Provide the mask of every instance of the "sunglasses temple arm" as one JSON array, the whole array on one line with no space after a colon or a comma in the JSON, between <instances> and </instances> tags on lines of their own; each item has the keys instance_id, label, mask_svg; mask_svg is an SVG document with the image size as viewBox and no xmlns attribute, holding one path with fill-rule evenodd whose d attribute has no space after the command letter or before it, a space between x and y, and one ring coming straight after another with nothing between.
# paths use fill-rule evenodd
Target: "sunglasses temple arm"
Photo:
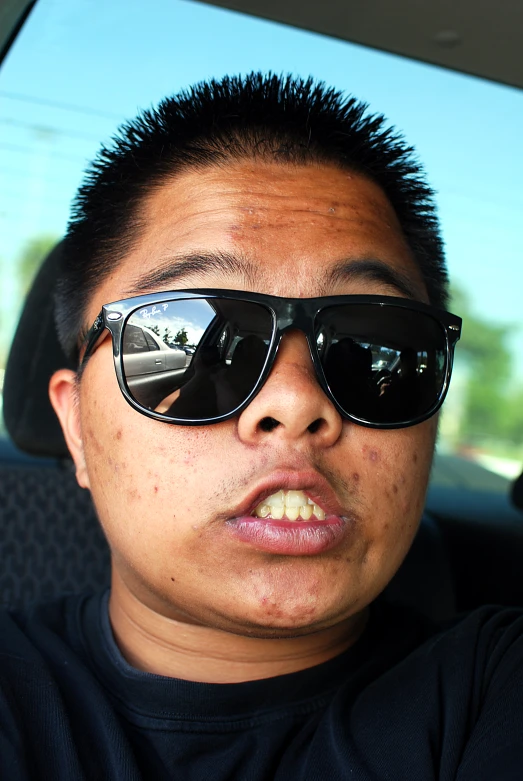
<instances>
[{"instance_id":1,"label":"sunglasses temple arm","mask_svg":"<svg viewBox=\"0 0 523 781\"><path fill-rule=\"evenodd\" d=\"M79 349L79 366L80 368L96 347L105 329L105 324L102 310L95 320L92 326L87 333Z\"/></svg>"}]
</instances>

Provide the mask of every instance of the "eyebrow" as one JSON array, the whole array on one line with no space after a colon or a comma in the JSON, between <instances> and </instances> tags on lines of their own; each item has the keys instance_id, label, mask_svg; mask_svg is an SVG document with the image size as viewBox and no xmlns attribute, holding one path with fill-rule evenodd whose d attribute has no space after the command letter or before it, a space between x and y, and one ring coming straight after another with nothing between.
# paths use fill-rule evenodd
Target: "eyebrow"
<instances>
[{"instance_id":1,"label":"eyebrow","mask_svg":"<svg viewBox=\"0 0 523 781\"><path fill-rule=\"evenodd\" d=\"M148 291L157 287L162 287L169 283L178 282L188 276L196 274L205 274L211 272L216 272L227 277L240 277L254 285L260 276L260 269L253 263L242 256L220 251L214 252L197 253L186 255L171 255L162 261L158 267L135 280L132 287L128 290L128 294L132 295Z\"/></svg>"},{"instance_id":2,"label":"eyebrow","mask_svg":"<svg viewBox=\"0 0 523 781\"><path fill-rule=\"evenodd\" d=\"M417 300L422 293L419 286L406 274L377 259L356 259L352 260L344 260L338 263L327 273L327 284L350 282L354 280L366 280L381 283L394 288L405 297Z\"/></svg>"},{"instance_id":3,"label":"eyebrow","mask_svg":"<svg viewBox=\"0 0 523 781\"><path fill-rule=\"evenodd\" d=\"M164 259L157 268L135 279L127 294L131 296L173 283L178 283L188 276L216 272L226 277L237 279L241 278L250 286L254 288L266 277L263 267L242 256L220 251L179 255L175 254ZM414 283L408 275L377 259L354 258L341 260L332 268L322 273L321 287L324 295L328 295L333 285L360 280L366 280L380 283L393 288L404 297L416 300L420 298L421 292L418 285Z\"/></svg>"}]
</instances>

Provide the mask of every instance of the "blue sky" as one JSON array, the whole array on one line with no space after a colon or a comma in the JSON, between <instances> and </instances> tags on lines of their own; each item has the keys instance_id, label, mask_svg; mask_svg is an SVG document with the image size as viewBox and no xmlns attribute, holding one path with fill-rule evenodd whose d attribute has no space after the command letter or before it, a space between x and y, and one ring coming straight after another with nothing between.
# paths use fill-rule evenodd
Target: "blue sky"
<instances>
[{"instance_id":1,"label":"blue sky","mask_svg":"<svg viewBox=\"0 0 523 781\"><path fill-rule=\"evenodd\" d=\"M70 203L86 163L122 119L199 79L259 69L313 76L369 102L373 111L382 112L416 146L432 185L436 187L451 276L468 288L477 310L491 319L518 324L521 320L521 291L523 287L523 252L521 234L523 218L523 152L523 92L346 43L185 0L108 0L101 5L97 0L40 0L0 73L0 279L12 306L2 321L3 339L9 338L19 305L13 267L26 240L41 233L60 234L64 228Z\"/></svg>"}]
</instances>

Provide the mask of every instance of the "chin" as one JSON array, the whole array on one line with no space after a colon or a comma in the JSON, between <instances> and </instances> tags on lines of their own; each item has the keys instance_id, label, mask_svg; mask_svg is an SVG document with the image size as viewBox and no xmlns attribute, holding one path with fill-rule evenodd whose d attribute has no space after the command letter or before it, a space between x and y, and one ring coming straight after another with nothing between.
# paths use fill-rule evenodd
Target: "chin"
<instances>
[{"instance_id":1,"label":"chin","mask_svg":"<svg viewBox=\"0 0 523 781\"><path fill-rule=\"evenodd\" d=\"M233 634L256 639L290 639L304 637L315 634L329 627L330 623L322 624L309 624L300 626L268 625L264 625L245 622L242 626L238 625L233 627L228 626L226 630Z\"/></svg>"},{"instance_id":2,"label":"chin","mask_svg":"<svg viewBox=\"0 0 523 781\"><path fill-rule=\"evenodd\" d=\"M235 634L256 638L267 639L302 637L320 632L341 623L349 618L355 612L348 610L340 612L339 607L321 610L317 607L303 606L300 611L295 605L291 611L275 605L269 605L263 611L259 609L239 615L226 617L222 628Z\"/></svg>"},{"instance_id":3,"label":"chin","mask_svg":"<svg viewBox=\"0 0 523 781\"><path fill-rule=\"evenodd\" d=\"M299 629L295 628L266 628L258 628L250 630L250 631L238 632L236 634L254 639L267 640L279 640L296 639L301 638L315 634L322 630L315 628L308 627Z\"/></svg>"}]
</instances>

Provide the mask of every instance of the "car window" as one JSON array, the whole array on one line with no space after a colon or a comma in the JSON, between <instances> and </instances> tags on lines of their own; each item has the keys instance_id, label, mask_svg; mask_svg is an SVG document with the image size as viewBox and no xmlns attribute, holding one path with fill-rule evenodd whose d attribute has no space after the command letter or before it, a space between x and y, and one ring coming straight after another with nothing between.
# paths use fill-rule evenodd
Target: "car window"
<instances>
[{"instance_id":1,"label":"car window","mask_svg":"<svg viewBox=\"0 0 523 781\"><path fill-rule=\"evenodd\" d=\"M157 343L156 343L151 335L144 331L144 336L149 349L150 350L158 350L160 349Z\"/></svg>"},{"instance_id":2,"label":"car window","mask_svg":"<svg viewBox=\"0 0 523 781\"><path fill-rule=\"evenodd\" d=\"M149 352L149 347L145 332L139 327L132 325L128 325L124 332L123 345L123 352L126 354L145 352Z\"/></svg>"},{"instance_id":3,"label":"car window","mask_svg":"<svg viewBox=\"0 0 523 781\"><path fill-rule=\"evenodd\" d=\"M521 138L523 134L523 93L518 90L319 35L187 0L109 0L100 14L91 0L39 0L0 70L0 236L0 290L0 382L22 302L39 263L64 232L74 194L85 169L102 142L108 143L118 124L165 96L201 79L254 70L310 74L368 101L412 140L426 166L428 177L437 192L453 290L452 310L464 317L463 339L458 347L453 383L440 425L439 452L479 463L508 478L520 473L523 451L523 339L520 304L523 274L520 228L523 205ZM133 335L131 350L160 349L150 335Z\"/></svg>"}]
</instances>

